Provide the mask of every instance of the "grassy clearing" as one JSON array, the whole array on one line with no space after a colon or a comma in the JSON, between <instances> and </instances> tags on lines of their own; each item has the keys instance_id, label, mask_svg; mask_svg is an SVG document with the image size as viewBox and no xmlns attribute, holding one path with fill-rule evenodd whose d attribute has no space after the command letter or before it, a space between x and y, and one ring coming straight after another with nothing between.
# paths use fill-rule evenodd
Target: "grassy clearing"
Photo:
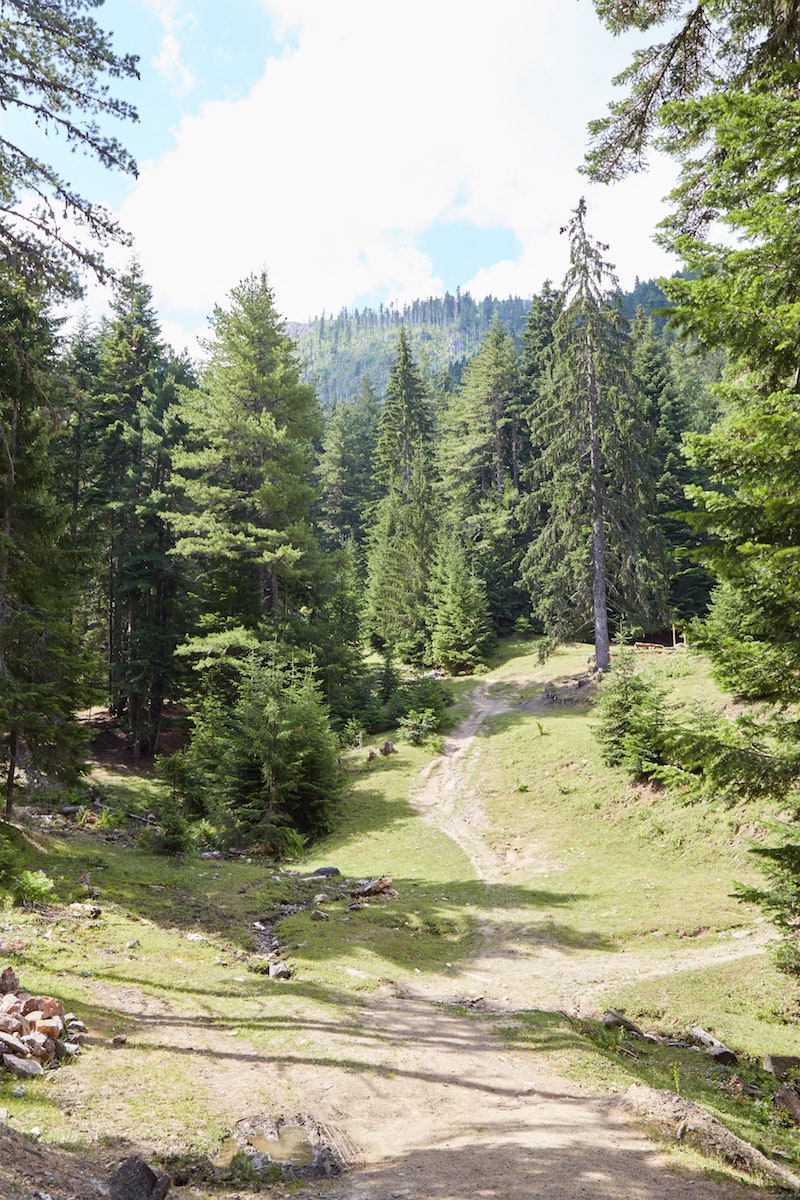
<instances>
[{"instance_id":1,"label":"grassy clearing","mask_svg":"<svg viewBox=\"0 0 800 1200\"><path fill-rule=\"evenodd\" d=\"M206 1153L217 1144L226 1124L190 1053L161 1046L147 1005L176 1013L188 1047L201 1027L235 1047L237 1033L265 1055L323 1063L330 1058L329 1031L356 1030L365 996L387 978L400 983L470 965L482 913L491 910L512 941L522 927L579 955L602 949L648 956L654 964L689 947L721 945L759 916L731 898L732 882L756 877L748 847L769 815L766 810L679 805L654 789L638 789L602 764L591 732L593 689L573 682L587 671L588 646L568 648L541 665L531 642L502 646L484 680L455 680L450 729L468 711L470 691L480 682L509 709L486 724L476 740L470 785L481 798L493 845L512 854L503 885L479 883L459 846L416 816L407 798L435 751L397 741L397 753L366 764L366 749L347 756L350 785L336 832L289 871L255 860L160 859L135 844L130 830L88 832L20 820L12 835L27 868L45 870L57 887L52 903L40 912L0 911L0 958L15 965L29 990L53 991L88 1022L92 1039L80 1062L27 1087L24 1099L11 1097L12 1081L0 1078L0 1101L19 1128L41 1127L63 1145L86 1145L106 1137L132 1138L168 1153ZM629 1044L595 1024L534 1011L512 1021L473 1014L508 1043L542 1055L551 1069L569 1072L597 1090L619 1089L638 1079L679 1091L713 1109L742 1136L800 1163L800 1139L770 1103L770 1086L755 1064L764 1052L790 1053L797 1048L797 988L761 956L605 990L602 1001L665 1033L701 1023L751 1060L726 1075L698 1054ZM725 705L700 659L681 652L642 660L669 688L677 705ZM279 926L295 973L290 984L266 978L251 924L295 903L305 906ZM306 877L313 869L330 864L352 879L391 875L398 896L353 911L345 884ZM146 812L157 796L156 780L104 772L98 779L110 804L123 811ZM325 921L312 919L313 896L328 892ZM546 681L566 702L542 701ZM115 1033L130 1039L119 1051L106 1048ZM748 1096L743 1084L762 1089L762 1096Z\"/></svg>"},{"instance_id":2,"label":"grassy clearing","mask_svg":"<svg viewBox=\"0 0 800 1200\"><path fill-rule=\"evenodd\" d=\"M540 844L550 861L542 876L577 897L569 911L578 931L600 930L621 949L634 943L662 955L697 930L726 935L759 915L730 896L734 880L751 881L756 875L749 847L768 815L766 810L682 805L656 789L632 787L620 772L604 767L591 731L593 688L564 692L569 702L540 704L534 714L525 710L542 688L520 688L513 710L493 722L485 732L491 739L492 753L480 755L473 777L493 826L491 837L498 846L511 838L522 845ZM676 705L700 692L721 706L726 702L716 691L700 661L684 659L663 668L649 666L672 688ZM575 655L564 664L551 674L557 686L575 663Z\"/></svg>"}]
</instances>

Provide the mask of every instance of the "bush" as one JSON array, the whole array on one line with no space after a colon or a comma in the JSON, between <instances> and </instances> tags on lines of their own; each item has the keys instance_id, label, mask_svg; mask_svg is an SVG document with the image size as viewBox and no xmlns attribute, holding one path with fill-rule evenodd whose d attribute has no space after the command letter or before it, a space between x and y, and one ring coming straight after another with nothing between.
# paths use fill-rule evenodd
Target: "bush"
<instances>
[{"instance_id":1,"label":"bush","mask_svg":"<svg viewBox=\"0 0 800 1200\"><path fill-rule=\"evenodd\" d=\"M55 889L53 881L41 870L35 872L23 870L17 879L13 882L11 890L16 903L22 906L45 903L50 899Z\"/></svg>"},{"instance_id":2,"label":"bush","mask_svg":"<svg viewBox=\"0 0 800 1200\"><path fill-rule=\"evenodd\" d=\"M275 853L294 853L298 835L310 839L331 831L335 805L343 783L338 767L339 744L328 719L328 713L311 674L277 662L265 662L255 656L243 668L233 701L223 701L212 693L204 698L193 717L194 732L183 762L169 767L172 784L189 813L208 817L228 842L255 841Z\"/></svg>"},{"instance_id":3,"label":"bush","mask_svg":"<svg viewBox=\"0 0 800 1200\"><path fill-rule=\"evenodd\" d=\"M409 740L412 745L422 745L435 730L437 726L436 714L430 709L411 711L399 721L399 727L403 735Z\"/></svg>"},{"instance_id":4,"label":"bush","mask_svg":"<svg viewBox=\"0 0 800 1200\"><path fill-rule=\"evenodd\" d=\"M598 707L599 723L593 731L601 746L601 754L606 765L622 767L634 780L653 778L654 770L663 760L667 714L664 690L647 675L637 673L634 653L627 649L621 649L614 672L604 684L602 696Z\"/></svg>"}]
</instances>

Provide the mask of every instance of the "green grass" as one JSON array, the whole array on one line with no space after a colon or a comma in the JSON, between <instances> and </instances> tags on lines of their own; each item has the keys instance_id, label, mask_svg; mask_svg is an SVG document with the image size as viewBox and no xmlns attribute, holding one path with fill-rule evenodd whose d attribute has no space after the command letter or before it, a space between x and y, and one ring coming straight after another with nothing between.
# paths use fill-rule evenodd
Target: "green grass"
<instances>
[{"instance_id":1,"label":"green grass","mask_svg":"<svg viewBox=\"0 0 800 1200\"><path fill-rule=\"evenodd\" d=\"M590 646L568 647L541 665L533 642L516 642L499 647L487 676L449 683L456 697L449 728L468 710L469 694L480 683L510 707L481 730L469 785L480 795L494 845L534 849L535 866L510 867L502 885L478 882L462 849L416 815L408 799L434 752L396 739L396 753L367 765L365 749L345 756L350 785L336 831L288 871L264 862L161 858L105 832L52 831L21 817L12 834L23 867L44 870L56 885L55 901L40 911L0 910L0 956L16 966L28 990L54 991L89 1024L92 1041L79 1062L27 1087L24 1099L11 1098L12 1082L0 1077L0 1101L21 1129L39 1124L53 1141L77 1145L121 1130L140 1129L143 1143L193 1155L213 1148L224 1129L214 1098L196 1078L192 1055L162 1047L141 1014L149 1003L171 1007L225 1036L237 1032L266 1056L323 1063L346 1054L347 1029L356 1030L365 996L387 978L401 984L470 966L482 912L490 911L499 937L555 940L574 955L631 950L655 964L690 947L723 943L759 914L731 897L733 881L758 878L748 846L769 815L768 807L686 807L654 789L636 788L602 763L591 731L594 688L578 689L565 704L541 702L546 680L562 691L587 668ZM748 1099L734 1080L698 1054L624 1045L599 1025L534 1011L512 1021L472 1014L510 1043L543 1055L551 1069L569 1072L595 1090L620 1089L637 1080L675 1089L715 1110L742 1136L800 1162L800 1136L773 1110L758 1063L765 1052L790 1053L797 1048L797 986L761 956L600 990L602 1004L625 1009L633 1019L669 1032L703 1024L744 1056L738 1075L763 1089L765 1098ZM642 659L682 705L725 705L701 659L684 651ZM252 922L274 913L282 903L307 906L280 924L295 975L289 984L266 978L253 939ZM103 774L102 785L109 802L123 811L146 812L161 786L152 779ZM351 910L348 880L390 875L397 895ZM307 879L315 867L336 865L345 880ZM311 918L313 895L327 892L324 922ZM116 1052L106 1049L114 1033L126 1033L129 1045ZM132 996L130 1014L113 1003L121 988ZM100 892L96 917L84 883ZM91 1116L80 1117L76 1102L91 1104Z\"/></svg>"},{"instance_id":2,"label":"green grass","mask_svg":"<svg viewBox=\"0 0 800 1200\"><path fill-rule=\"evenodd\" d=\"M488 729L493 751L481 757L473 783L483 796L496 843L508 840L509 834L518 842L540 844L551 862L543 877L555 880L564 890L581 897L570 910L579 929L602 928L619 946L650 939L656 951L700 925L722 932L752 921L757 913L731 897L733 881L757 878L747 830L757 829L768 813L752 809L681 805L658 789L633 787L621 772L604 767L593 735L590 693L577 691L575 703L546 705L534 715L519 708L495 720ZM698 690L723 704L697 659L692 674ZM571 663L547 663L548 673L557 685L579 658L574 655ZM533 688L520 692L520 705L529 698ZM690 678L679 679L683 691L688 695Z\"/></svg>"},{"instance_id":3,"label":"green grass","mask_svg":"<svg viewBox=\"0 0 800 1200\"><path fill-rule=\"evenodd\" d=\"M498 1021L494 1030L507 1047L532 1049L549 1060L553 1068L577 1079L597 1091L623 1092L634 1083L674 1092L704 1107L738 1136L770 1155L778 1155L796 1165L800 1164L800 1132L783 1110L774 1104L773 1096L781 1084L763 1069L759 1060L742 1056L736 1064L718 1064L696 1049L671 1047L651 1042L618 1028L605 1026L598 1020L582 1020L552 1013L529 1013L510 1021ZM646 1031L662 1024L639 1015L636 1022Z\"/></svg>"}]
</instances>

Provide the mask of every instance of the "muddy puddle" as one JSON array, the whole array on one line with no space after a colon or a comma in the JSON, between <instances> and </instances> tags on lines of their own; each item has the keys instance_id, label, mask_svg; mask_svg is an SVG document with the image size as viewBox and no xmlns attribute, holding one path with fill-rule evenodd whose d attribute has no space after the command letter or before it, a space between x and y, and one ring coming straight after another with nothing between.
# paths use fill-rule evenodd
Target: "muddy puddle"
<instances>
[{"instance_id":1,"label":"muddy puddle","mask_svg":"<svg viewBox=\"0 0 800 1200\"><path fill-rule=\"evenodd\" d=\"M272 1167L279 1166L282 1174L296 1178L320 1175L338 1174L342 1165L338 1152L310 1117L302 1115L291 1119L272 1121L256 1118L239 1122L233 1135L225 1139L217 1155L211 1160L214 1167L229 1171L239 1153L245 1155L252 1169L267 1174Z\"/></svg>"}]
</instances>

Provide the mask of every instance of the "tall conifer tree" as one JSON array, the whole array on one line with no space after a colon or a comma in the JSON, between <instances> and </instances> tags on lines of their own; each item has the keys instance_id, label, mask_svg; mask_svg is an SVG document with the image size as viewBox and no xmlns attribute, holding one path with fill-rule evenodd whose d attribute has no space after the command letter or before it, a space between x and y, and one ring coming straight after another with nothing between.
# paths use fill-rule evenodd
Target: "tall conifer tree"
<instances>
[{"instance_id":1,"label":"tall conifer tree","mask_svg":"<svg viewBox=\"0 0 800 1200\"><path fill-rule=\"evenodd\" d=\"M522 425L520 417L519 363L513 340L496 318L478 354L467 365L460 388L451 395L443 416L438 453L448 525L456 532L458 543L469 546L473 569L485 583L494 622L500 632L512 628L516 618L529 606L519 586L519 570L523 549L519 520Z\"/></svg>"},{"instance_id":2,"label":"tall conifer tree","mask_svg":"<svg viewBox=\"0 0 800 1200\"><path fill-rule=\"evenodd\" d=\"M73 618L83 566L77 547L69 536L69 512L58 500L50 439L58 421L59 396L54 372L52 327L41 299L5 279L0 290L0 579L0 759L4 766L5 816L10 816L18 768L72 781L80 776L84 756L82 739L73 712L88 699L88 661L82 650Z\"/></svg>"},{"instance_id":3,"label":"tall conifer tree","mask_svg":"<svg viewBox=\"0 0 800 1200\"><path fill-rule=\"evenodd\" d=\"M172 505L171 456L176 436L175 417L176 385L187 368L169 360L152 303L152 294L135 259L117 282L111 318L100 333L96 411L97 447L90 504L104 561L109 703L112 712L126 719L134 757L155 752L160 732L163 706L171 677L179 583L169 554L173 540L167 519Z\"/></svg>"},{"instance_id":4,"label":"tall conifer tree","mask_svg":"<svg viewBox=\"0 0 800 1200\"><path fill-rule=\"evenodd\" d=\"M369 541L365 625L374 646L393 650L412 662L424 662L429 653L430 627L428 607L429 580L436 549L437 525L433 487L432 446L434 420L424 381L411 352L407 336L402 329L382 409L375 458L375 475L383 493L377 504Z\"/></svg>"},{"instance_id":5,"label":"tall conifer tree","mask_svg":"<svg viewBox=\"0 0 800 1200\"><path fill-rule=\"evenodd\" d=\"M639 316L633 326L632 366L643 397L645 415L654 433L655 474L654 521L663 538L669 558L669 588L668 603L672 619L682 623L705 612L712 583L711 575L694 560L699 543L686 518L693 507L686 490L699 482L699 474L687 462L682 441L683 435L689 431L689 417L684 398L673 375L667 345L656 332L653 320Z\"/></svg>"},{"instance_id":6,"label":"tall conifer tree","mask_svg":"<svg viewBox=\"0 0 800 1200\"><path fill-rule=\"evenodd\" d=\"M567 228L570 241L570 265L563 284L564 306L555 324L548 368L531 414L534 449L535 508L532 541L523 566L535 608L551 643L593 629L597 668L606 669L610 662L609 613L614 613L636 622L663 615L663 581L657 569L661 548L652 528L653 461L649 430L630 365L627 332L616 301L613 269L603 257L607 247L591 239L585 230L585 203L581 201Z\"/></svg>"},{"instance_id":7,"label":"tall conifer tree","mask_svg":"<svg viewBox=\"0 0 800 1200\"><path fill-rule=\"evenodd\" d=\"M352 541L355 547L362 548L365 540L367 513L377 498L377 483L372 470L381 406L369 376L364 376L359 393L349 400L337 403L327 417L317 474L321 492L318 506L323 539L331 546L342 546Z\"/></svg>"},{"instance_id":8,"label":"tall conifer tree","mask_svg":"<svg viewBox=\"0 0 800 1200\"><path fill-rule=\"evenodd\" d=\"M276 637L289 618L307 604L317 546L311 523L311 508L315 493L313 478L313 443L322 433L322 419L314 389L300 380L300 368L292 341L286 334L265 272L245 279L231 291L228 307L214 309L209 358L200 389L187 394L182 414L188 426L186 444L177 458L185 497L184 510L174 521L178 537L175 554L193 564L202 630L214 637L226 630L256 631L263 625Z\"/></svg>"}]
</instances>

